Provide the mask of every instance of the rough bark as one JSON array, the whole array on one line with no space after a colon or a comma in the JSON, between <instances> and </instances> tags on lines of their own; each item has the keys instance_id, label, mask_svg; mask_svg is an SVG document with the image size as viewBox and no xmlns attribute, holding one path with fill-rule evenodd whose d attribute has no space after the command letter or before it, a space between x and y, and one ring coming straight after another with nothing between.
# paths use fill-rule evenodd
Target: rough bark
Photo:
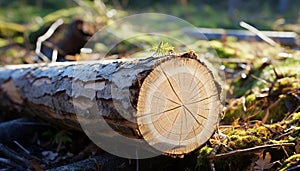
<instances>
[{"instance_id":1,"label":"rough bark","mask_svg":"<svg viewBox=\"0 0 300 171\"><path fill-rule=\"evenodd\" d=\"M6 66L0 69L0 103L2 110L6 111L21 112L36 116L45 120L77 130L82 130L76 118L76 112L82 112L82 115L93 113L95 99L99 108L101 115L106 118L108 122L112 121L127 122L113 106L118 105L120 110L133 110L130 104L137 100L134 99L138 92L138 81L144 77L151 71L153 67L160 59L150 58L149 59L141 60L136 64L131 62L115 61L104 61L81 63L70 62L49 64L17 65ZM129 89L132 94L132 102L128 102L127 92ZM128 133L135 135L136 133L134 125ZM130 111L125 113L134 115L135 111ZM118 91L118 95L111 92ZM122 93L126 94L123 97Z\"/></svg>"},{"instance_id":2,"label":"rough bark","mask_svg":"<svg viewBox=\"0 0 300 171\"><path fill-rule=\"evenodd\" d=\"M166 97L166 104L159 112L154 114L165 118L169 117L167 113L172 111L164 107L175 107L173 113L170 118L173 122L172 126L165 126L170 132L174 131L173 125L181 126L179 133L176 127L176 133L184 134L190 138L196 137L191 146L187 144L181 145L181 135L170 138L180 142L171 149L164 150L165 153L179 155L187 153L195 149L211 136L217 123L220 110L220 105L219 88L208 68L201 62L197 60L194 53L190 52L179 55L173 55L161 57L131 60L104 61L81 63L59 63L43 65L29 65L7 66L0 68L0 106L2 110L13 111L17 111L33 115L53 123L66 126L72 129L81 130L82 124L96 124L100 120L105 120L113 130L132 138L133 137L138 139L147 136L146 141L156 149L161 150L157 148L157 144L164 144L161 146L169 146L168 142L159 142L159 139L155 139L156 133L160 134L165 128L160 128L150 134L152 128L163 123L148 123L152 118L142 119L149 114L144 112L157 107L146 104L145 99L149 101L147 88L151 89L153 77L157 77L164 80L164 86L169 87L162 91L162 95ZM175 75L168 78L168 68L162 69L162 64L168 61L173 61L175 68L180 63L180 68L188 71L192 69L191 73L181 77L190 77L190 84L195 84L196 90L192 92L178 88L176 80L180 82L180 76ZM177 120L185 120L185 127L190 124L189 120L197 120L196 125L189 125L193 128L193 133L189 132L187 128L182 129L182 124ZM181 96L195 98L191 104L197 104L190 107L202 109L189 109L188 104L182 101ZM101 134L112 135L108 130L96 130ZM199 80L192 77L199 75L207 80ZM173 96L167 97L169 93L165 95L163 91L169 91ZM148 77L153 70L156 70L154 76ZM187 65L194 65L191 69L185 69ZM161 136L169 138L167 134L163 132ZM147 86L142 85L147 78ZM157 88L160 92L164 87ZM196 112L203 111L204 115ZM142 87L142 95L139 93ZM203 69L198 70L197 66ZM101 129L101 126L94 127ZM185 114L188 110L189 114ZM81 120L80 125L78 120Z\"/></svg>"}]
</instances>

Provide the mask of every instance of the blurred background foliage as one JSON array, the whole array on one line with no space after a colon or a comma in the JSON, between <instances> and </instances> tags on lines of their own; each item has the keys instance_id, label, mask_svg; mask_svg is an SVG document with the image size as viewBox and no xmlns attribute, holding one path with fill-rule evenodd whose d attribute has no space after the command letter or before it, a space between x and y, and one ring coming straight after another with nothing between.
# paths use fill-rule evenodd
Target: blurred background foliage
<instances>
[{"instance_id":1,"label":"blurred background foliage","mask_svg":"<svg viewBox=\"0 0 300 171\"><path fill-rule=\"evenodd\" d=\"M136 0L103 0L108 9L112 9L113 8L119 11L125 11L129 13L152 12L158 12L170 14L187 20L196 26L207 27L240 28L238 24L240 20L246 20L260 28L265 29L269 29L275 24L294 23L299 22L299 11L300 1L283 0L254 0L250 1L242 0L226 0L222 1L214 0L165 0L161 1L157 0L146 0L142 1ZM38 19L35 17L44 17L48 14L61 9L71 8L77 6L83 6L83 4L91 3L93 1L75 0L68 0L64 1L54 0L12 0L10 1L0 0L1 12L0 17L0 21L13 22L21 24L27 23ZM283 19L278 23L277 19Z\"/></svg>"},{"instance_id":2,"label":"blurred background foliage","mask_svg":"<svg viewBox=\"0 0 300 171\"><path fill-rule=\"evenodd\" d=\"M245 21L261 30L275 30L294 31L300 34L300 11L298 7L300 6L300 1L282 0L254 0L250 1L242 0L226 0L222 1L214 0L145 0L141 1L137 0L68 0L64 1L56 0L0 0L1 11L0 14L0 48L10 47L13 45L17 45L27 49L34 49L37 37L44 33L49 27L54 22L62 17L67 24L76 19L81 19L96 25L96 30L100 29L104 26L111 23L117 19L133 14L148 12L164 13L178 17L187 21L197 27L242 29L239 25L239 21ZM5 52L5 56L16 56L20 57L26 55L26 52L22 53L18 53L19 55L8 53L7 49L4 51L0 52L1 57Z\"/></svg>"},{"instance_id":3,"label":"blurred background foliage","mask_svg":"<svg viewBox=\"0 0 300 171\"><path fill-rule=\"evenodd\" d=\"M0 16L0 38L14 37L14 41L19 44L25 41L21 38L16 36L27 34L38 30L41 26L48 25L59 18L70 19L79 18L88 21L104 24L108 24L110 20L123 17L127 15L145 12L155 12L169 14L183 19L198 27L207 27L211 28L215 27L240 29L239 22L243 20L253 25L262 30L291 30L300 33L300 10L299 12L300 1L282 0L254 0L250 1L242 0L226 0L222 1L214 0L165 0L161 1L157 0L146 0L142 1L136 0L70 0L63 1L55 0L14 0L8 1L4 0L0 0L1 11ZM6 44L0 40L0 46Z\"/></svg>"}]
</instances>

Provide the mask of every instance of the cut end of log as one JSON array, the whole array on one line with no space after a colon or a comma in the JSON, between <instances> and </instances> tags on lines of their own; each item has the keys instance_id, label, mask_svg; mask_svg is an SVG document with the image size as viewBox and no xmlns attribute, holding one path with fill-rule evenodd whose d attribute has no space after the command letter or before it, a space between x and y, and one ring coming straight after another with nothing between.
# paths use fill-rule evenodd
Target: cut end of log
<instances>
[{"instance_id":1,"label":"cut end of log","mask_svg":"<svg viewBox=\"0 0 300 171\"><path fill-rule=\"evenodd\" d=\"M218 91L219 87L214 78L212 73L205 65L195 58L187 58L182 56L180 57L175 57L169 60L164 61L157 65L145 79L142 84L138 98L137 111L137 123L141 134L146 141L153 147L158 150L170 155L181 155L186 154L194 150L206 142L210 138L214 131L218 122L221 109L221 104Z\"/></svg>"}]
</instances>

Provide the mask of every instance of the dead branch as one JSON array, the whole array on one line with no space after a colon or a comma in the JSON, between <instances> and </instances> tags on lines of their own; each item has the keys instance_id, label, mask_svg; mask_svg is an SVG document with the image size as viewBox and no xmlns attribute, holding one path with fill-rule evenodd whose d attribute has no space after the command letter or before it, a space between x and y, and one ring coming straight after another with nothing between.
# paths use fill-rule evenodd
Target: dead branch
<instances>
[{"instance_id":1,"label":"dead branch","mask_svg":"<svg viewBox=\"0 0 300 171\"><path fill-rule=\"evenodd\" d=\"M52 24L45 34L39 37L36 44L36 48L35 50L36 54L40 56L44 61L48 62L50 61L47 56L42 53L42 45L44 41L45 41L52 36L55 31L58 27L64 23L63 19L60 19L58 20ZM52 59L56 59L54 60L56 61L52 60L52 62L53 62L57 61L56 60L57 57L56 57Z\"/></svg>"},{"instance_id":2,"label":"dead branch","mask_svg":"<svg viewBox=\"0 0 300 171\"><path fill-rule=\"evenodd\" d=\"M218 154L211 156L208 157L209 160L220 158L222 158L230 156L239 155L243 155L256 152L257 151L264 150L262 149L270 148L286 146L295 146L295 143L283 143L281 144L271 144L259 146L254 147L245 149L240 149L236 150L226 153Z\"/></svg>"},{"instance_id":3,"label":"dead branch","mask_svg":"<svg viewBox=\"0 0 300 171\"><path fill-rule=\"evenodd\" d=\"M27 168L31 168L31 166L28 160L18 155L12 150L9 148L5 146L1 143L0 144L0 151L4 154L11 159L24 166Z\"/></svg>"}]
</instances>

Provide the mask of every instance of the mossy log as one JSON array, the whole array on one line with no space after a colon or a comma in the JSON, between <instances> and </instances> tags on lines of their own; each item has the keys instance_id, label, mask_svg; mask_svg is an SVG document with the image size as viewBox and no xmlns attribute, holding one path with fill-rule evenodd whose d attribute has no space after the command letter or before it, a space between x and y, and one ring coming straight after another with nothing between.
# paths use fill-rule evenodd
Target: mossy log
<instances>
[{"instance_id":1,"label":"mossy log","mask_svg":"<svg viewBox=\"0 0 300 171\"><path fill-rule=\"evenodd\" d=\"M72 129L81 130L83 124L92 124L104 119L113 130L130 138L143 139L151 146L167 154L181 155L191 152L207 141L214 131L218 121L221 108L220 97L220 89L211 71L199 60L193 52L188 52L182 54L159 57L152 57L143 59L107 60L92 62L70 62L62 63L7 66L0 68L0 106L2 110L26 113L48 121L54 124L67 126ZM99 130L94 130L100 134L110 136L111 132Z\"/></svg>"}]
</instances>

